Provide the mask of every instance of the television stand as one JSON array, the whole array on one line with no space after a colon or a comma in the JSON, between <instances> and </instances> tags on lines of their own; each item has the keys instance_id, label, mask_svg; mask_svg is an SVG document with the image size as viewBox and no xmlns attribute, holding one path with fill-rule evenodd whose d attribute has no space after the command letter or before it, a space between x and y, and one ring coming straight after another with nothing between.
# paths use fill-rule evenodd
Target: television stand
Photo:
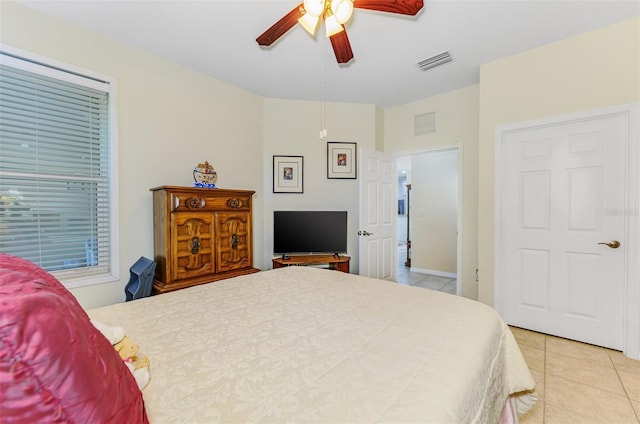
<instances>
[{"instance_id":1,"label":"television stand","mask_svg":"<svg viewBox=\"0 0 640 424\"><path fill-rule=\"evenodd\" d=\"M349 273L349 267L350 257L345 255L339 256L341 255L294 255L288 256L284 255L272 259L274 269L290 266L326 265L331 269L347 273Z\"/></svg>"}]
</instances>

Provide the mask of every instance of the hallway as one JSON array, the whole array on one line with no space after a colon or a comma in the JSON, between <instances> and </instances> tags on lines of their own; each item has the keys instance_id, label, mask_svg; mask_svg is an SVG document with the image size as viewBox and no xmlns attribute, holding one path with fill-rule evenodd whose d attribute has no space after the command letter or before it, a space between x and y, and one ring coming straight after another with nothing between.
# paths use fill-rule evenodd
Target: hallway
<instances>
[{"instance_id":1,"label":"hallway","mask_svg":"<svg viewBox=\"0 0 640 424\"><path fill-rule=\"evenodd\" d=\"M400 284L415 286L448 293L452 294L456 294L456 279L452 278L414 272L409 271L410 268L405 267L406 255L406 244L402 244L398 246L398 275L397 282Z\"/></svg>"}]
</instances>

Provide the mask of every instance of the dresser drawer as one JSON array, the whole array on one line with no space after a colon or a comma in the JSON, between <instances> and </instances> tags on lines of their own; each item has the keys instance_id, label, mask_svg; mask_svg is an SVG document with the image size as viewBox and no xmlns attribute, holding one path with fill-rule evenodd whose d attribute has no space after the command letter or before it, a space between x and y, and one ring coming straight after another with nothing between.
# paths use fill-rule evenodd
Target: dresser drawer
<instances>
[{"instance_id":1,"label":"dresser drawer","mask_svg":"<svg viewBox=\"0 0 640 424\"><path fill-rule=\"evenodd\" d=\"M193 193L174 192L170 194L170 204L171 212L184 212L207 211L237 211L239 210L246 211L250 210L251 202L251 196L247 194L241 193L224 197L216 196L210 194L197 192Z\"/></svg>"}]
</instances>

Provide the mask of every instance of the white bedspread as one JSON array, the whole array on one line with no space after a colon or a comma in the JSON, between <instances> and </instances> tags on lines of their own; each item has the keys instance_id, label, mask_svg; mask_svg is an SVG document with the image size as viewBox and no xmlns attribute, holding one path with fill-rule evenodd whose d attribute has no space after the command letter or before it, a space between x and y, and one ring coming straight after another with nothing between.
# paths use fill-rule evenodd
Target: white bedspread
<instances>
[{"instance_id":1,"label":"white bedspread","mask_svg":"<svg viewBox=\"0 0 640 424\"><path fill-rule=\"evenodd\" d=\"M461 297L338 272L305 267L290 267L253 274L89 311L90 316L107 324L121 326L151 359L151 382L143 392L151 423L278 422L367 423L378 422L496 423L508 394L534 389L534 382L511 332L491 307ZM535 393L525 392L518 396L518 411L523 414L535 401Z\"/></svg>"}]
</instances>

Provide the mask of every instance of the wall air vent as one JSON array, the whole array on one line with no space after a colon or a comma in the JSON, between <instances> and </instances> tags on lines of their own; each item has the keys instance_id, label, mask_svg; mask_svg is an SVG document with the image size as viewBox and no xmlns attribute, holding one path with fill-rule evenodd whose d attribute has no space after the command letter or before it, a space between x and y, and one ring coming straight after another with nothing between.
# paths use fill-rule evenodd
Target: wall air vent
<instances>
[{"instance_id":1,"label":"wall air vent","mask_svg":"<svg viewBox=\"0 0 640 424\"><path fill-rule=\"evenodd\" d=\"M447 51L442 53L441 53L430 58L423 60L418 63L419 68L424 71L430 69L431 69L444 64L452 61L453 59L450 53Z\"/></svg>"},{"instance_id":2,"label":"wall air vent","mask_svg":"<svg viewBox=\"0 0 640 424\"><path fill-rule=\"evenodd\" d=\"M415 116L414 117L414 136L417 136L435 132L435 125L436 113L434 112L424 114Z\"/></svg>"}]
</instances>

